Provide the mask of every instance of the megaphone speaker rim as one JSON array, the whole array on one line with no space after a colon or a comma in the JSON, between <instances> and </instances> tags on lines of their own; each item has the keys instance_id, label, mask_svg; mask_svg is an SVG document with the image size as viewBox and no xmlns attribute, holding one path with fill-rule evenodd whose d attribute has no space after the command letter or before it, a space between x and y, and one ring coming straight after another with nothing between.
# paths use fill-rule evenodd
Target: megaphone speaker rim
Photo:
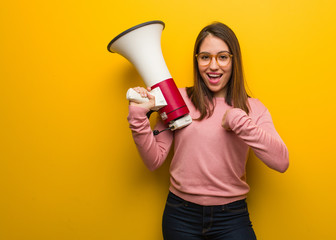
<instances>
[{"instance_id":1,"label":"megaphone speaker rim","mask_svg":"<svg viewBox=\"0 0 336 240\"><path fill-rule=\"evenodd\" d=\"M142 27L152 24L161 24L163 26L163 30L165 28L165 24L164 22L159 20L154 20L156 21L150 21L139 24L124 31L111 40L107 48L110 52L114 53L114 52L110 50L112 44L120 38L130 32Z\"/></svg>"}]
</instances>

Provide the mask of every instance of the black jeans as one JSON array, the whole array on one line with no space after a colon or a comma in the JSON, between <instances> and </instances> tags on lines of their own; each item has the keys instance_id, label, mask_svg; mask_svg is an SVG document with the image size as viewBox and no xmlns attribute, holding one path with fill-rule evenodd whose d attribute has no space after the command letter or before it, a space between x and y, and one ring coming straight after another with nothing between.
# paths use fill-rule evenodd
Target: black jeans
<instances>
[{"instance_id":1,"label":"black jeans","mask_svg":"<svg viewBox=\"0 0 336 240\"><path fill-rule=\"evenodd\" d=\"M170 192L168 196L163 216L162 227L164 240L236 240L257 240L250 220L246 202L245 200L241 200L224 205L208 206L204 206L188 202L182 199Z\"/></svg>"}]
</instances>

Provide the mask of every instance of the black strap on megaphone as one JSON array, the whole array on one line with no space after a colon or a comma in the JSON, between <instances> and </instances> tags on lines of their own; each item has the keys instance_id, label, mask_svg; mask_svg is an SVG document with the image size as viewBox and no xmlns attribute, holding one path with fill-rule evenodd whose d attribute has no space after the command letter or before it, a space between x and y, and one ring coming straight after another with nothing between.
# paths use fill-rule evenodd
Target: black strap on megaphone
<instances>
[{"instance_id":1,"label":"black strap on megaphone","mask_svg":"<svg viewBox=\"0 0 336 240\"><path fill-rule=\"evenodd\" d=\"M153 130L153 133L155 136L164 131L172 129L172 127L169 127L160 131L158 130ZM146 115L148 119L149 119L152 113L156 111L153 110L150 110Z\"/></svg>"},{"instance_id":2,"label":"black strap on megaphone","mask_svg":"<svg viewBox=\"0 0 336 240\"><path fill-rule=\"evenodd\" d=\"M172 127L169 127L165 129L160 131L158 130L154 130L153 133L155 135L157 135L162 132L168 130L172 129Z\"/></svg>"}]
</instances>

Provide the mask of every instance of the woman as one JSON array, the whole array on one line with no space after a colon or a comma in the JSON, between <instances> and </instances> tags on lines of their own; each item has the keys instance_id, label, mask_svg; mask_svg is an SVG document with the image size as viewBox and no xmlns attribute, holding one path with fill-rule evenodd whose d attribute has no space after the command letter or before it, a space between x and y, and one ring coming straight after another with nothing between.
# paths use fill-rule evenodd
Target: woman
<instances>
[{"instance_id":1,"label":"woman","mask_svg":"<svg viewBox=\"0 0 336 240\"><path fill-rule=\"evenodd\" d=\"M154 170L161 166L166 158L174 139L174 154L170 168L170 187L166 205L163 216L163 234L165 240L228 239L256 239L249 216L245 198L250 189L246 181L246 173L245 169L249 148L269 167L283 173L288 167L288 150L275 129L270 114L265 106L258 100L249 97L245 91L240 47L234 32L224 24L216 22L203 28L197 38L194 50L194 86L180 90L194 120L191 125L173 132L165 131L156 136L153 135L146 114L154 105L154 97L143 88L134 88L137 92L149 98L149 102L140 104L130 102L128 119L135 143L144 162L150 170ZM155 128L161 130L167 127L160 121Z\"/></svg>"}]
</instances>

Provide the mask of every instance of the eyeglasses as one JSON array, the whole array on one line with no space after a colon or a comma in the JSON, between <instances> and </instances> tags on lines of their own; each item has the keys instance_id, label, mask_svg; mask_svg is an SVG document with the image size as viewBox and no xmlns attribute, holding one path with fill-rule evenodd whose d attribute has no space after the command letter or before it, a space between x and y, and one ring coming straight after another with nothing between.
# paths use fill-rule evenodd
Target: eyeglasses
<instances>
[{"instance_id":1,"label":"eyeglasses","mask_svg":"<svg viewBox=\"0 0 336 240\"><path fill-rule=\"evenodd\" d=\"M227 66L231 61L231 59L233 55L227 51L223 51L221 52L220 52L215 55L209 54L210 53L205 53L203 52L195 55L198 62L200 66L209 66L212 60L214 56L215 57L217 64L222 67Z\"/></svg>"}]
</instances>

